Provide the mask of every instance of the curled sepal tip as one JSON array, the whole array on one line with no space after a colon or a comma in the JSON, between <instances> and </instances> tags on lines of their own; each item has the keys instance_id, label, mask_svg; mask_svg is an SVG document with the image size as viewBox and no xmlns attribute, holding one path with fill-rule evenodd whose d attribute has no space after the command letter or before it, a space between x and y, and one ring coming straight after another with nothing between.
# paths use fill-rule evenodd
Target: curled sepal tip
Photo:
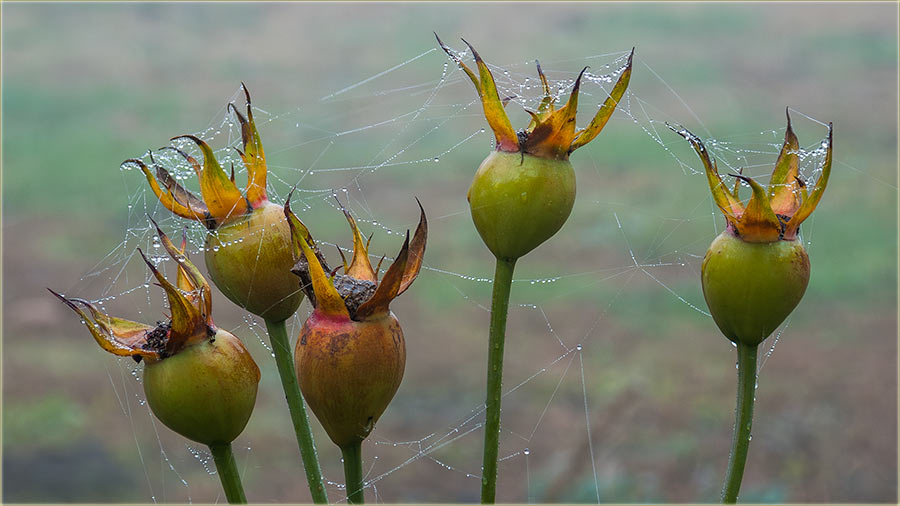
<instances>
[{"instance_id":1,"label":"curled sepal tip","mask_svg":"<svg viewBox=\"0 0 900 506\"><path fill-rule=\"evenodd\" d=\"M217 217L217 221L226 222L230 218L246 214L250 209L249 204L226 172L218 162L211 147L204 141L193 135L181 135L170 140L188 139L194 142L199 148L203 156L203 163L194 167L199 179L202 198L212 216Z\"/></svg>"},{"instance_id":2,"label":"curled sepal tip","mask_svg":"<svg viewBox=\"0 0 900 506\"><path fill-rule=\"evenodd\" d=\"M127 356L135 358L136 360L145 359L152 362L160 359L160 352L149 347L146 336L155 329L152 326L119 318L112 317L98 310L92 303L80 298L69 298L51 289L46 289L80 316L83 322L102 349L117 356ZM90 316L77 304L84 306L92 314Z\"/></svg>"}]
</instances>

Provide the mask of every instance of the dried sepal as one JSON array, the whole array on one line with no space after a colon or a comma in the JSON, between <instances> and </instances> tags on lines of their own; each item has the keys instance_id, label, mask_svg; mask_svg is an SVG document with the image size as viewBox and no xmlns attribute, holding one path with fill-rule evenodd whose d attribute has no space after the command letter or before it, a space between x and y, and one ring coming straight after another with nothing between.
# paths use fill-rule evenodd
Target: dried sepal
<instances>
[{"instance_id":1,"label":"dried sepal","mask_svg":"<svg viewBox=\"0 0 900 506\"><path fill-rule=\"evenodd\" d=\"M571 150L570 146L575 136L577 105L581 81L588 67L584 67L578 76L566 104L558 110L554 110L551 101L545 113L531 116L535 125L526 137L523 146L523 151L538 157L563 160L567 159Z\"/></svg>"},{"instance_id":2,"label":"dried sepal","mask_svg":"<svg viewBox=\"0 0 900 506\"><path fill-rule=\"evenodd\" d=\"M427 231L428 227L425 213L420 201L416 199L418 205L420 209L420 218L412 240L409 244L409 254L405 269L404 269L401 283L397 295L401 294L409 288L420 272L423 262L427 239Z\"/></svg>"},{"instance_id":3,"label":"dried sepal","mask_svg":"<svg viewBox=\"0 0 900 506\"><path fill-rule=\"evenodd\" d=\"M683 127L677 127L667 124L667 128L687 139L703 163L709 187L715 202L731 225L736 226L738 217L743 213L743 205L737 197L737 184L733 194L726 186L718 172L716 162L710 158L708 151L699 137L693 134Z\"/></svg>"},{"instance_id":4,"label":"dried sepal","mask_svg":"<svg viewBox=\"0 0 900 506\"><path fill-rule=\"evenodd\" d=\"M570 148L570 152L575 150L588 143L595 138L606 125L625 93L629 84L632 72L634 47L629 55L625 69L622 72L612 90L592 120L588 127L583 130L579 133L571 144Z\"/></svg>"},{"instance_id":5,"label":"dried sepal","mask_svg":"<svg viewBox=\"0 0 900 506\"><path fill-rule=\"evenodd\" d=\"M738 234L742 239L748 242L773 242L778 240L782 233L780 221L771 208L765 189L758 183L752 179L741 175L733 175L751 186L752 195L736 225Z\"/></svg>"},{"instance_id":6,"label":"dried sepal","mask_svg":"<svg viewBox=\"0 0 900 506\"><path fill-rule=\"evenodd\" d=\"M828 134L825 147L826 151L821 173L812 191L806 196L796 212L786 224L784 233L785 239L789 239L796 237L797 232L801 223L815 210L826 188L830 175L832 164L833 134L833 125L830 121L828 124ZM807 191L803 185L804 191Z\"/></svg>"},{"instance_id":7,"label":"dried sepal","mask_svg":"<svg viewBox=\"0 0 900 506\"><path fill-rule=\"evenodd\" d=\"M180 217L205 222L211 218L205 206L201 207L192 205L189 200L184 202L180 201L177 197L175 191L183 190L185 193L189 193L179 186L173 187L167 184L167 190L163 191L156 179L143 161L136 159L127 159L122 164L132 164L137 165L144 174L152 190L162 205ZM166 170L158 166L158 174L162 174L166 182L173 181Z\"/></svg>"},{"instance_id":8,"label":"dried sepal","mask_svg":"<svg viewBox=\"0 0 900 506\"><path fill-rule=\"evenodd\" d=\"M305 269L296 269L292 271L301 278L301 282L309 295L310 301L317 310L327 315L349 318L349 313L341 295L338 293L326 272L327 268L320 259L312 237L308 229L296 216L290 208L290 193L284 207L284 213L290 226L292 246L296 257L305 260L306 264Z\"/></svg>"},{"instance_id":9,"label":"dried sepal","mask_svg":"<svg viewBox=\"0 0 900 506\"><path fill-rule=\"evenodd\" d=\"M486 119L496 138L497 149L501 151L514 152L519 150L518 136L512 126L504 108L504 104L499 96L493 76L486 64L477 52L466 40L462 40L470 49L475 60L479 73L477 78L474 73L454 52L447 47L435 33L438 42L442 49L462 68L474 85L481 99Z\"/></svg>"},{"instance_id":10,"label":"dried sepal","mask_svg":"<svg viewBox=\"0 0 900 506\"><path fill-rule=\"evenodd\" d=\"M799 173L799 142L792 128L789 113L786 109L787 125L783 145L775 164L775 168L768 184L768 193L772 209L777 214L785 216L792 216L797 210L801 201L801 196L799 191L800 185L798 181Z\"/></svg>"},{"instance_id":11,"label":"dried sepal","mask_svg":"<svg viewBox=\"0 0 900 506\"><path fill-rule=\"evenodd\" d=\"M243 151L239 153L248 171L248 182L246 190L246 197L251 207L256 208L263 202L267 200L266 184L267 180L267 167L262 142L253 117L249 91L242 82L242 87L246 100L246 117L240 114L231 102L229 106L238 118L241 128Z\"/></svg>"},{"instance_id":12,"label":"dried sepal","mask_svg":"<svg viewBox=\"0 0 900 506\"><path fill-rule=\"evenodd\" d=\"M181 135L170 140L189 139L197 145L203 154L203 163L198 173L202 197L210 213L220 225L232 218L244 215L250 210L250 205L219 164L210 146L204 141L193 135Z\"/></svg>"},{"instance_id":13,"label":"dried sepal","mask_svg":"<svg viewBox=\"0 0 900 506\"><path fill-rule=\"evenodd\" d=\"M198 269L187 257L185 253L186 243L186 235L183 239L181 248L176 248L168 236L164 234L155 221L151 220L156 228L161 242L164 248L170 256L178 265L177 288L191 306L195 305L200 312L200 320L205 323L212 324L211 316L212 306L211 288Z\"/></svg>"},{"instance_id":14,"label":"dried sepal","mask_svg":"<svg viewBox=\"0 0 900 506\"><path fill-rule=\"evenodd\" d=\"M118 318L112 317L100 311L92 304L84 299L76 298L68 298L48 288L50 292L80 316L83 322L101 348L108 352L118 356L138 357L152 361L160 359L158 351L144 348L147 333L153 331L154 327L140 323ZM90 311L92 318L80 307L76 303L84 306Z\"/></svg>"},{"instance_id":15,"label":"dried sepal","mask_svg":"<svg viewBox=\"0 0 900 506\"><path fill-rule=\"evenodd\" d=\"M368 257L368 242L363 236L355 220L342 204L340 206L342 211L350 226L354 238L353 255L349 265L344 268L345 274L360 280L367 281L376 282L377 278L376 274L372 267Z\"/></svg>"},{"instance_id":16,"label":"dried sepal","mask_svg":"<svg viewBox=\"0 0 900 506\"><path fill-rule=\"evenodd\" d=\"M356 312L356 319L361 320L386 314L389 310L390 302L399 295L399 291L406 271L409 254L409 246L410 242L409 233L407 230L406 238L402 247L396 258L389 268L385 275L377 286L375 292L369 300L359 306Z\"/></svg>"},{"instance_id":17,"label":"dried sepal","mask_svg":"<svg viewBox=\"0 0 900 506\"><path fill-rule=\"evenodd\" d=\"M146 257L139 248L138 251L158 282L157 284L166 292L170 313L171 329L166 345L166 354L171 355L176 353L195 337L200 336L198 330L206 328L206 324L199 309L176 287L167 280Z\"/></svg>"}]
</instances>

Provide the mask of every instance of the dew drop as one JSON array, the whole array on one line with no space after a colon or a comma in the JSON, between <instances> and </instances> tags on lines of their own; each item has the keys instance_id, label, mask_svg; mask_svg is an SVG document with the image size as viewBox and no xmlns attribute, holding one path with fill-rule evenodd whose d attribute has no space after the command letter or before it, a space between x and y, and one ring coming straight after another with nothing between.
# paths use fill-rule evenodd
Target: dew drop
<instances>
[{"instance_id":1,"label":"dew drop","mask_svg":"<svg viewBox=\"0 0 900 506\"><path fill-rule=\"evenodd\" d=\"M576 351L582 351L583 348L581 344L577 344L579 345L575 345L577 346L575 347Z\"/></svg>"},{"instance_id":2,"label":"dew drop","mask_svg":"<svg viewBox=\"0 0 900 506\"><path fill-rule=\"evenodd\" d=\"M529 448L525 448L523 451L523 454L526 456L530 455L530 451Z\"/></svg>"},{"instance_id":3,"label":"dew drop","mask_svg":"<svg viewBox=\"0 0 900 506\"><path fill-rule=\"evenodd\" d=\"M439 162L439 157L434 157L433 160L435 162Z\"/></svg>"}]
</instances>

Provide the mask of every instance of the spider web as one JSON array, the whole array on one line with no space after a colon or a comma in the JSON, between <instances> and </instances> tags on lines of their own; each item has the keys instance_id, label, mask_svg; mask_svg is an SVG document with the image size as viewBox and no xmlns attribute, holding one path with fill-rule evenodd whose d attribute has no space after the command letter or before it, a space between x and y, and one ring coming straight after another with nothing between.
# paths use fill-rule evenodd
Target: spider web
<instances>
[{"instance_id":1,"label":"spider web","mask_svg":"<svg viewBox=\"0 0 900 506\"><path fill-rule=\"evenodd\" d=\"M374 262L385 254L387 266L418 217L414 196L421 198L430 223L428 250L420 279L392 308L404 326L409 353L405 383L363 448L367 497L371 501L476 501L480 480L484 366L492 261L471 225L464 193L477 165L493 146L478 99L467 78L439 49L432 49L323 96L308 98L295 108L274 108L254 94L253 110L269 160L268 198L281 205L293 187L292 206L330 256L352 244L337 201L348 207L365 233L376 233L370 251ZM684 140L667 129L666 123L683 124L702 137L723 173L742 173L764 184L783 142L784 128L715 137L685 101L637 53L633 70L650 86L665 90L670 100L651 104L634 81L599 139L571 157L579 179L579 197L569 222L554 239L518 263L510 308L501 441L500 501L566 500L607 501L627 499L606 485L614 471L602 465L632 412L625 402L642 381L633 377L614 383L602 371L611 339L605 336L620 314L631 313L641 293L655 294L657 305L691 322L707 320L710 335L716 333L696 281L705 249L724 223L708 192L702 166ZM129 196L127 225L120 243L80 280L78 294L119 315L148 322L160 320L166 303L136 252L138 247L169 277L176 269L157 240L150 216L173 238L186 226L189 256L203 269L201 259L207 232L202 225L175 217L160 205L138 170L123 164L122 183ZM263 371L259 403L246 432L233 443L249 496L260 502L309 500L263 324L257 317L245 314L214 290L216 323L243 339ZM140 384L140 367L129 360L109 361L109 385L132 432L147 489L134 491L136 501L224 501L207 449L173 435L150 415ZM603 102L622 70L629 52L625 50L541 63L559 103L564 102L582 65L590 65L582 83L578 121L583 126ZM528 124L525 109L536 110L542 92L532 60L490 66L514 126ZM630 162L614 158L617 143L629 137L640 141L640 149L662 153L669 164L648 170L651 178L670 181L684 192L665 196L653 184L634 192L615 182ZM234 148L241 145L237 120L224 106L194 133L212 146L223 167L234 165L239 186L247 175ZM801 111L790 110L802 141L799 166L804 181L816 181L823 158L824 123ZM339 454L314 420L315 436L332 503L345 501ZM173 151L154 151L152 156L183 185L196 191L194 171ZM294 477L295 485L285 490L258 490L253 484L270 474ZM289 323L289 334L295 337L310 310L304 303ZM771 338L762 365L789 330L789 321ZM802 239L812 248L815 217L804 224ZM243 109L243 92L239 88L223 99ZM286 464L269 457L280 445ZM178 145L199 159L199 151L186 144ZM162 132L161 141L182 132ZM110 308L130 307L128 315Z\"/></svg>"}]
</instances>

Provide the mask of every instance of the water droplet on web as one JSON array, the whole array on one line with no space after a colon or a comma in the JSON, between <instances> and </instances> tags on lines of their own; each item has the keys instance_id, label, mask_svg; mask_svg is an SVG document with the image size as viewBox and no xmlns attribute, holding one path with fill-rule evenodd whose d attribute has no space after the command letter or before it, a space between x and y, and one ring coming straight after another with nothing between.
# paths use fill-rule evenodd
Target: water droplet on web
<instances>
[{"instance_id":1,"label":"water droplet on web","mask_svg":"<svg viewBox=\"0 0 900 506\"><path fill-rule=\"evenodd\" d=\"M435 162L439 162L439 157L434 157L433 160Z\"/></svg>"},{"instance_id":2,"label":"water droplet on web","mask_svg":"<svg viewBox=\"0 0 900 506\"><path fill-rule=\"evenodd\" d=\"M578 351L582 351L583 348L581 344L577 344L575 348L577 352Z\"/></svg>"},{"instance_id":3,"label":"water droplet on web","mask_svg":"<svg viewBox=\"0 0 900 506\"><path fill-rule=\"evenodd\" d=\"M526 456L530 455L530 451L529 448L525 448L523 451L523 454Z\"/></svg>"}]
</instances>

